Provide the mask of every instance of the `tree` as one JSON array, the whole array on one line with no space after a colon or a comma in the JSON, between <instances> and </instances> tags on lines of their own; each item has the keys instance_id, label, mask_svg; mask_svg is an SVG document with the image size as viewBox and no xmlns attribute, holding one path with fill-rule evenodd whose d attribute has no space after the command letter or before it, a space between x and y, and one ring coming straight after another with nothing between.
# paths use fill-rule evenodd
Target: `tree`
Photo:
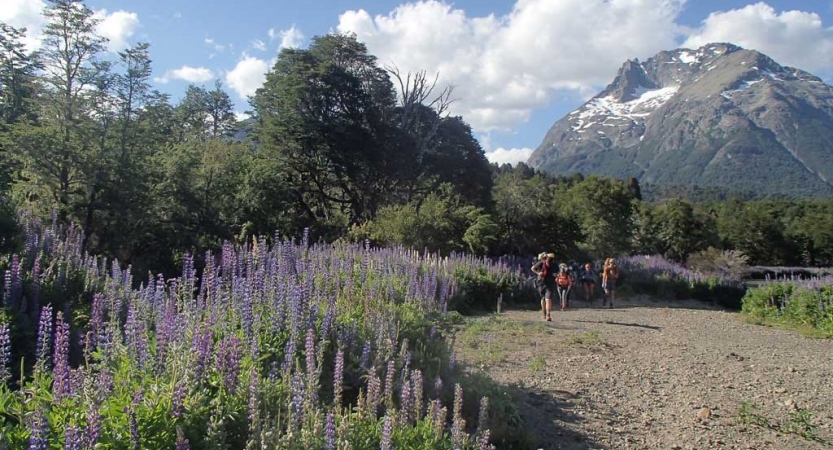
<instances>
[{"instance_id":1,"label":"tree","mask_svg":"<svg viewBox=\"0 0 833 450\"><path fill-rule=\"evenodd\" d=\"M99 77L103 66L97 63L98 54L103 50L106 40L95 33L95 28L98 22L89 8L75 0L50 0L50 5L45 11L48 23L44 31L42 58L45 73L40 78L44 88L44 94L39 102L44 122L38 129L24 130L19 141L24 166L22 170L25 183L20 187L29 201L36 201L43 195L47 195L45 202L58 205L60 217L65 219L77 203L84 202L86 187L85 169L92 163L89 142L90 135L84 129L85 114L88 109L93 85Z\"/></svg>"},{"instance_id":2,"label":"tree","mask_svg":"<svg viewBox=\"0 0 833 450\"><path fill-rule=\"evenodd\" d=\"M36 87L35 81L36 73L40 66L36 55L27 51L22 41L26 30L12 27L0 21L0 197L7 191L12 180L12 174L16 167L12 153L12 145L10 137L10 129L19 122L32 122L36 120L37 114L33 103Z\"/></svg>"},{"instance_id":3,"label":"tree","mask_svg":"<svg viewBox=\"0 0 833 450\"><path fill-rule=\"evenodd\" d=\"M568 206L573 212L584 236L581 248L596 258L604 258L624 254L630 250L631 240L631 222L633 210L632 197L625 184L619 181L590 176L570 188L567 197Z\"/></svg>"},{"instance_id":4,"label":"tree","mask_svg":"<svg viewBox=\"0 0 833 450\"><path fill-rule=\"evenodd\" d=\"M678 199L673 199L656 209L657 238L660 252L667 258L684 263L690 254L706 249L714 243L713 235L708 228L705 220L696 214L691 204Z\"/></svg>"},{"instance_id":5,"label":"tree","mask_svg":"<svg viewBox=\"0 0 833 450\"><path fill-rule=\"evenodd\" d=\"M227 92L223 90L221 81L217 80L215 83L215 88L211 91L207 92L206 99L206 110L209 117L210 133L212 138L217 138L230 135L234 130L236 126L236 119L233 110L233 104Z\"/></svg>"},{"instance_id":6,"label":"tree","mask_svg":"<svg viewBox=\"0 0 833 450\"><path fill-rule=\"evenodd\" d=\"M344 212L349 222L356 223L373 216L386 194L397 186L398 168L408 167L408 161L403 161L399 136L389 122L396 103L392 85L385 71L377 67L375 58L353 37L341 34L314 38L308 50L284 49L274 67L252 101L259 123L255 131L262 150L278 160L298 194L298 199L310 222L317 223L327 222Z\"/></svg>"}]
</instances>

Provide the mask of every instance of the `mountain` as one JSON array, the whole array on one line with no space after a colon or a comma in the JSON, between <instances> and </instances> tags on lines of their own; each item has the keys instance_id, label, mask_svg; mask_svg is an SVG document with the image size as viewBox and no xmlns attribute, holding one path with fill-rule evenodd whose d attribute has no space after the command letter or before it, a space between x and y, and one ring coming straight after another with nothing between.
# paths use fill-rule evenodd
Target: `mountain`
<instances>
[{"instance_id":1,"label":"mountain","mask_svg":"<svg viewBox=\"0 0 833 450\"><path fill-rule=\"evenodd\" d=\"M528 161L531 166L550 173L563 174L577 172L622 178L635 177L644 182L660 185L693 185L750 191L762 196L833 197L833 88L809 73L781 65L761 53L725 43L714 43L695 50L683 49L662 52L644 62L627 61L604 91L554 124Z\"/></svg>"}]
</instances>

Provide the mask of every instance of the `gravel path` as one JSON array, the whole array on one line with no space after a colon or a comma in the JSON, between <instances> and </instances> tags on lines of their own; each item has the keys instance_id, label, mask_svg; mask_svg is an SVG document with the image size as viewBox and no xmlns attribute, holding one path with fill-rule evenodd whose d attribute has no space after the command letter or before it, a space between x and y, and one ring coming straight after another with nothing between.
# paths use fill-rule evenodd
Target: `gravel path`
<instances>
[{"instance_id":1,"label":"gravel path","mask_svg":"<svg viewBox=\"0 0 833 450\"><path fill-rule=\"evenodd\" d=\"M714 309L695 302L656 303L644 299L629 299L610 309L592 308L582 304L565 312L556 312L552 323L542 323L538 311L508 311L500 319L476 318L467 327L478 322L477 339L458 339L455 345L461 358L502 384L515 385L522 416L537 435L543 449L833 449L833 340L812 340L789 331L748 324L737 314ZM738 417L743 409L747 413L744 420ZM484 353L484 342L488 342L489 353Z\"/></svg>"}]
</instances>

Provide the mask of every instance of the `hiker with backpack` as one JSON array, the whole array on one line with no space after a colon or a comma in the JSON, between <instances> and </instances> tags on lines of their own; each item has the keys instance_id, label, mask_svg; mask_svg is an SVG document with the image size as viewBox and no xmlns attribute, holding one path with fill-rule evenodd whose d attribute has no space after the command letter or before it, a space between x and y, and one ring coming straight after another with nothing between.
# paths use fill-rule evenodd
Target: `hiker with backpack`
<instances>
[{"instance_id":1,"label":"hiker with backpack","mask_svg":"<svg viewBox=\"0 0 833 450\"><path fill-rule=\"evenodd\" d=\"M555 276L556 270L555 255L552 253L547 254L543 253L539 255L539 261L531 267L531 271L537 275L537 284L542 297L541 302L543 320L548 321L552 321L551 317L552 301L552 296L555 289Z\"/></svg>"},{"instance_id":2,"label":"hiker with backpack","mask_svg":"<svg viewBox=\"0 0 833 450\"><path fill-rule=\"evenodd\" d=\"M581 279L585 294L586 300L592 304L595 299L595 291L596 281L598 277L591 263L586 263L581 275Z\"/></svg>"},{"instance_id":3,"label":"hiker with backpack","mask_svg":"<svg viewBox=\"0 0 833 450\"><path fill-rule=\"evenodd\" d=\"M573 277L567 264L562 263L559 268L559 271L555 281L560 301L561 310L563 311L567 309L569 300L569 296L573 283Z\"/></svg>"},{"instance_id":4,"label":"hiker with backpack","mask_svg":"<svg viewBox=\"0 0 833 450\"><path fill-rule=\"evenodd\" d=\"M613 258L607 258L604 264L602 280L602 285L604 293L603 307L607 303L609 298L610 304L609 308L613 308L613 303L615 299L616 286L619 275L619 271Z\"/></svg>"}]
</instances>

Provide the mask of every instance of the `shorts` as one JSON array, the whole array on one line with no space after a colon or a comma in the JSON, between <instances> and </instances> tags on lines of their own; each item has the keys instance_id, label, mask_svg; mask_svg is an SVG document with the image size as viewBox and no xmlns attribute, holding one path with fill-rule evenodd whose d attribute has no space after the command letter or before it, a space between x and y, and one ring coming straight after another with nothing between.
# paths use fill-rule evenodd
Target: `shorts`
<instances>
[{"instance_id":1,"label":"shorts","mask_svg":"<svg viewBox=\"0 0 833 450\"><path fill-rule=\"evenodd\" d=\"M589 288L594 286L596 284L592 281L586 280L587 281L583 281L582 283L585 288Z\"/></svg>"},{"instance_id":2,"label":"shorts","mask_svg":"<svg viewBox=\"0 0 833 450\"><path fill-rule=\"evenodd\" d=\"M540 295L545 299L551 300L553 296L553 292L555 291L555 286L552 284L540 282L538 286Z\"/></svg>"},{"instance_id":3,"label":"shorts","mask_svg":"<svg viewBox=\"0 0 833 450\"><path fill-rule=\"evenodd\" d=\"M608 292L617 290L616 289L616 280L608 280L603 286L604 291Z\"/></svg>"}]
</instances>

